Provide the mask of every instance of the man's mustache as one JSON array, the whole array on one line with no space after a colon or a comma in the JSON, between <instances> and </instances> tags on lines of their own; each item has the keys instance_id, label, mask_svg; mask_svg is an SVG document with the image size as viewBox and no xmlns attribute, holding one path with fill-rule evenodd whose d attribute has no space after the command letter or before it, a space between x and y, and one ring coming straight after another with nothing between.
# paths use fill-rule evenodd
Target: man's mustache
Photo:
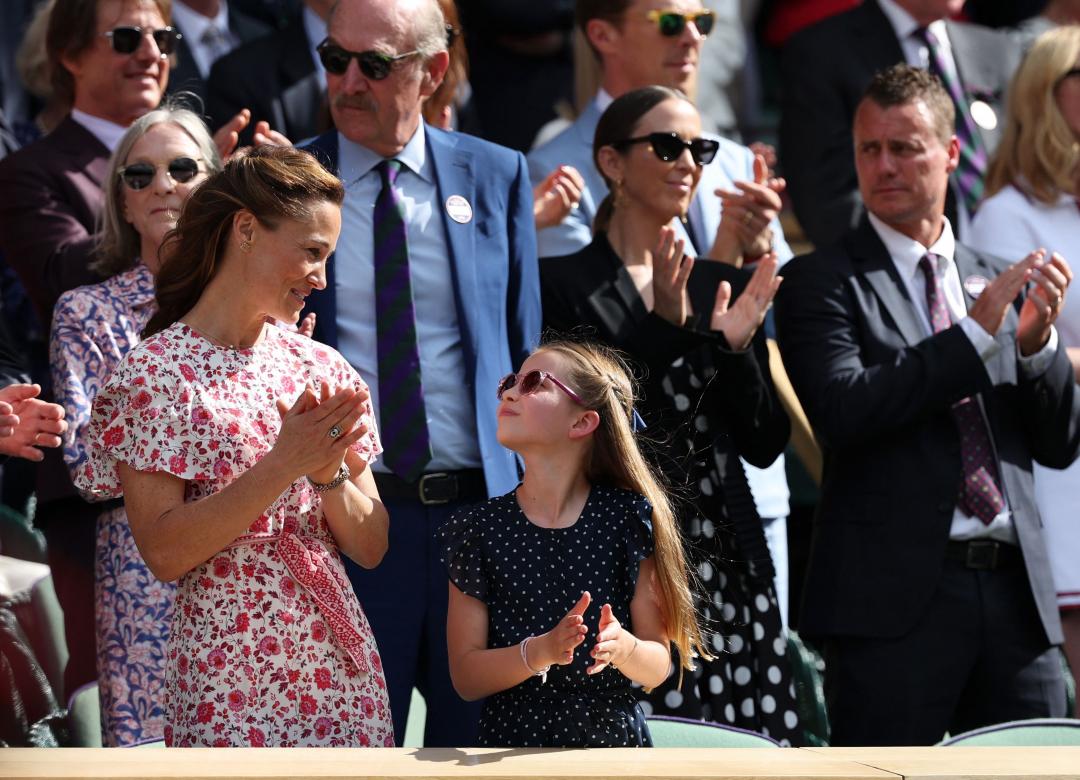
<instances>
[{"instance_id":1,"label":"man's mustache","mask_svg":"<svg viewBox=\"0 0 1080 780\"><path fill-rule=\"evenodd\" d=\"M377 104L371 97L364 95L350 95L340 94L333 99L333 108L348 108L372 111L377 110Z\"/></svg>"}]
</instances>

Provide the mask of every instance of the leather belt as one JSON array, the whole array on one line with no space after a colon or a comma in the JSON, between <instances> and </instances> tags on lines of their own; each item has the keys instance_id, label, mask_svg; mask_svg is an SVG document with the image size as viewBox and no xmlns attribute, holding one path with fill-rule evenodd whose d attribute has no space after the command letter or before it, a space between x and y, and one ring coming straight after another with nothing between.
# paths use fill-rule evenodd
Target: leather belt
<instances>
[{"instance_id":1,"label":"leather belt","mask_svg":"<svg viewBox=\"0 0 1080 780\"><path fill-rule=\"evenodd\" d=\"M394 474L382 472L372 472L381 498L415 500L424 505L441 505L456 501L482 500L487 497L486 483L482 469L468 469L456 471L432 472L423 475L416 482L409 482Z\"/></svg>"},{"instance_id":2,"label":"leather belt","mask_svg":"<svg viewBox=\"0 0 1080 780\"><path fill-rule=\"evenodd\" d=\"M1023 566L1023 555L1018 546L988 539L976 539L967 541L948 541L946 548L946 559L957 562L967 568L977 570L988 570L1009 569Z\"/></svg>"}]
</instances>

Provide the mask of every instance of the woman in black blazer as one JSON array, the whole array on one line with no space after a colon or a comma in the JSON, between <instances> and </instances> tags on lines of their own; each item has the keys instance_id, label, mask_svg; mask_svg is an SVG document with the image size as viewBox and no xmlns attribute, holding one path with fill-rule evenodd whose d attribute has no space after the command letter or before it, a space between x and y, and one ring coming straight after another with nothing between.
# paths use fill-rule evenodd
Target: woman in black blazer
<instances>
[{"instance_id":1,"label":"woman in black blazer","mask_svg":"<svg viewBox=\"0 0 1080 780\"><path fill-rule=\"evenodd\" d=\"M798 722L768 547L739 456L760 467L769 466L782 451L791 431L769 375L765 338L759 329L779 284L775 255L761 257L753 274L719 262L685 257L674 223L687 212L704 165L716 154L717 141L702 137L698 112L680 92L662 87L649 87L630 92L613 101L599 121L594 142L594 159L611 191L598 210L593 243L571 256L545 259L540 263L545 327L563 334L586 336L622 350L635 366L640 382L647 449L671 484L690 553L701 582L703 623L710 632L715 660L699 661L696 673L685 675L680 688L676 675L647 696L653 712L714 721L767 733L779 740L799 744Z\"/></svg>"}]
</instances>

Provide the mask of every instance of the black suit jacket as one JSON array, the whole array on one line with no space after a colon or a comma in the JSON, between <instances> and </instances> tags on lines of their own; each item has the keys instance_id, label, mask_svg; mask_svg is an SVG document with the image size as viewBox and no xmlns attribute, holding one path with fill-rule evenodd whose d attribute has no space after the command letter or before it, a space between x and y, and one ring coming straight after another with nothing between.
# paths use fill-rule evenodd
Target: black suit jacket
<instances>
[{"instance_id":1,"label":"black suit jacket","mask_svg":"<svg viewBox=\"0 0 1080 780\"><path fill-rule=\"evenodd\" d=\"M170 73L167 89L168 94L184 91L194 93L205 104L207 93L207 84L200 74L185 35L180 39ZM263 22L247 15L238 9L230 5L228 10L229 28L239 39L241 45L270 33L272 28ZM218 126L211 123L212 128Z\"/></svg>"},{"instance_id":2,"label":"black suit jacket","mask_svg":"<svg viewBox=\"0 0 1080 780\"><path fill-rule=\"evenodd\" d=\"M837 245L797 258L785 266L776 311L780 347L788 373L825 453L824 474L804 592L800 630L810 636L896 637L906 633L921 616L939 579L962 477L959 437L949 407L963 397L980 397L999 458L999 469L1045 634L1051 643L1062 642L1054 589L1033 490L1032 461L1060 469L1073 461L1080 446L1080 402L1064 347L1059 348L1048 371L1036 379L1028 379L1019 368L1016 343L1017 311L1012 308L995 338L1002 349L985 365L959 324L927 337L894 263L866 218ZM1007 262L979 255L958 244L955 257L961 280L975 274L991 279L1007 267Z\"/></svg>"},{"instance_id":3,"label":"black suit jacket","mask_svg":"<svg viewBox=\"0 0 1080 780\"><path fill-rule=\"evenodd\" d=\"M735 296L745 287L750 274L723 263L701 260L696 263L687 284L694 315L685 327L677 327L646 308L629 273L602 233L592 243L573 255L542 260L540 270L544 328L555 333L587 336L625 352L635 365L643 397L639 409L649 426L647 438L662 443L678 426L685 423L686 412L678 412L664 403L661 382L673 361L679 357L710 362L720 377L711 383L708 397L725 421L741 457L759 468L769 466L786 446L791 426L776 394L768 368L768 353L764 333L760 328L748 350L733 352L722 335L708 330L708 320L720 281L728 280ZM662 451L656 453L671 478L678 475L668 470L680 465L664 462Z\"/></svg>"},{"instance_id":4,"label":"black suit jacket","mask_svg":"<svg viewBox=\"0 0 1080 780\"><path fill-rule=\"evenodd\" d=\"M218 128L243 108L252 110L252 122L241 135L241 145L252 143L255 122L263 120L295 142L321 134L330 126L329 113L324 104L325 85L311 56L305 29L300 16L289 27L241 46L218 60L211 69L207 90L206 110L212 128Z\"/></svg>"},{"instance_id":5,"label":"black suit jacket","mask_svg":"<svg viewBox=\"0 0 1080 780\"><path fill-rule=\"evenodd\" d=\"M817 247L827 246L857 224L863 210L854 167L852 123L856 107L874 74L905 59L893 28L875 0L866 0L862 5L817 23L793 36L782 53L783 88L779 156L796 214L807 235ZM949 41L968 103L977 99L992 105L1000 121L994 130L978 128L988 153L996 147L1004 122L1004 93L1022 54L1019 40L1012 34L975 25L947 22ZM950 207L956 200L950 187Z\"/></svg>"}]
</instances>

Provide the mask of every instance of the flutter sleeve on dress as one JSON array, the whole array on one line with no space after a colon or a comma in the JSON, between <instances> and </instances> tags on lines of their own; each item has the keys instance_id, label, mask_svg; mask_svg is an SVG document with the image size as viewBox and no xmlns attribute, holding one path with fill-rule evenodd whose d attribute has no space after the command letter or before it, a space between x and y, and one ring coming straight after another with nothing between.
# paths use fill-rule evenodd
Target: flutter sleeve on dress
<instances>
[{"instance_id":1,"label":"flutter sleeve on dress","mask_svg":"<svg viewBox=\"0 0 1080 780\"><path fill-rule=\"evenodd\" d=\"M122 462L138 471L165 472L185 480L229 481L249 466L240 460L248 453L265 449L257 432L244 425L244 413L238 409L217 408L205 399L199 385L187 380L195 378L192 368L167 350L161 338L141 343L124 357L94 400L86 436L87 460L76 475L76 483L80 490L105 498L122 496L117 464ZM228 448L218 446L224 440L231 441Z\"/></svg>"},{"instance_id":2,"label":"flutter sleeve on dress","mask_svg":"<svg viewBox=\"0 0 1080 780\"><path fill-rule=\"evenodd\" d=\"M481 507L471 507L458 512L435 533L450 581L465 594L487 603L487 583L483 542Z\"/></svg>"},{"instance_id":3,"label":"flutter sleeve on dress","mask_svg":"<svg viewBox=\"0 0 1080 780\"><path fill-rule=\"evenodd\" d=\"M653 507L648 499L638 493L627 493L629 500L627 516L628 523L625 539L627 558L627 583L630 593L634 592L637 582L640 562L654 554L653 520Z\"/></svg>"}]
</instances>

